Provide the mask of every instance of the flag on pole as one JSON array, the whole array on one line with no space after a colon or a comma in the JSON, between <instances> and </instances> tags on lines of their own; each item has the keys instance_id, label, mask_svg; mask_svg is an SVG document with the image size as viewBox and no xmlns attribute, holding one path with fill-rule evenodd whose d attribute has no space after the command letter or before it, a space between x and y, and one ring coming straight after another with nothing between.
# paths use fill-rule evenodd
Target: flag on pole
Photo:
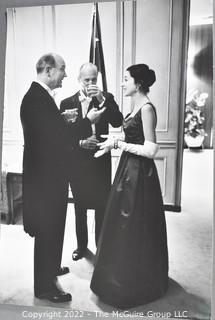
<instances>
[{"instance_id":1,"label":"flag on pole","mask_svg":"<svg viewBox=\"0 0 215 320\"><path fill-rule=\"evenodd\" d=\"M92 29L91 37L90 52L90 62L96 65L98 69L98 72L101 73L102 83L103 87L103 91L107 91L107 85L105 68L103 50L102 46L101 31L99 14L98 9L98 3L94 3L93 8Z\"/></svg>"}]
</instances>

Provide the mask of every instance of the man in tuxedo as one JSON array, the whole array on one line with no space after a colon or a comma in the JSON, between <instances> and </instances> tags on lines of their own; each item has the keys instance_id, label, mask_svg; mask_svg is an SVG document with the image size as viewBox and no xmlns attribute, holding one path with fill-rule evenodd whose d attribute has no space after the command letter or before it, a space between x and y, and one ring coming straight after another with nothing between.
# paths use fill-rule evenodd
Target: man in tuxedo
<instances>
[{"instance_id":1,"label":"man in tuxedo","mask_svg":"<svg viewBox=\"0 0 215 320\"><path fill-rule=\"evenodd\" d=\"M24 140L23 169L23 217L24 229L30 236L35 237L34 256L34 290L35 296L41 299L47 299L53 302L66 302L71 301L71 294L63 292L58 285L56 277L70 271L67 267L61 268L61 262L68 194L68 159L71 154L76 143L92 134L91 124L99 117L101 112L93 109L80 123L73 123L74 119L67 122L60 112L53 98L53 89L61 87L63 78L66 77L65 67L65 63L62 57L58 55L50 53L45 55L40 58L36 65L37 75L37 80L32 83L30 88L24 97L21 106L20 115L23 128Z\"/></svg>"},{"instance_id":2,"label":"man in tuxedo","mask_svg":"<svg viewBox=\"0 0 215 320\"><path fill-rule=\"evenodd\" d=\"M116 102L112 94L107 92L102 92L97 85L98 69L93 63L84 63L80 69L79 76L80 90L74 95L62 101L60 107L60 111L77 108L78 113L77 123L83 120L87 112L92 108L98 108L105 107L105 110L97 122L92 127L93 134L89 134L87 138L79 140L79 144L74 151L75 156L70 161L70 184L74 200L76 220L77 249L72 253L73 260L79 260L85 255L87 248L88 241L87 218L87 209L95 209L95 242L98 243L99 236L101 229L108 195L110 190L111 182L111 154L109 152L98 158L94 157L95 152L98 150L97 143L102 141L100 136L108 133L108 128L110 123L113 127L121 126L123 117Z\"/></svg>"}]
</instances>

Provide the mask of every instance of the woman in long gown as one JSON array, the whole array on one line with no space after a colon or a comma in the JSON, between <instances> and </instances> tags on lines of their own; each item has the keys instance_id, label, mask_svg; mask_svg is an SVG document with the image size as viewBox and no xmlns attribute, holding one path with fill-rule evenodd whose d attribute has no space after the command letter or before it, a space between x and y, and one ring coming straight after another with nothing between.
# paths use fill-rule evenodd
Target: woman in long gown
<instances>
[{"instance_id":1,"label":"woman in long gown","mask_svg":"<svg viewBox=\"0 0 215 320\"><path fill-rule=\"evenodd\" d=\"M101 145L96 157L112 148L118 148L123 151L121 157L107 205L103 227L98 246L94 271L91 282L91 290L105 303L122 309L144 304L157 299L166 292L168 285L168 255L165 218L163 208L163 204L159 180L155 164L153 159L158 149L155 131L157 119L155 108L150 101L147 95L149 88L155 81L155 73L146 64L138 64L127 68L123 85L126 97L131 95L133 110L125 119L123 125L126 141L116 140L110 137Z\"/></svg>"}]
</instances>

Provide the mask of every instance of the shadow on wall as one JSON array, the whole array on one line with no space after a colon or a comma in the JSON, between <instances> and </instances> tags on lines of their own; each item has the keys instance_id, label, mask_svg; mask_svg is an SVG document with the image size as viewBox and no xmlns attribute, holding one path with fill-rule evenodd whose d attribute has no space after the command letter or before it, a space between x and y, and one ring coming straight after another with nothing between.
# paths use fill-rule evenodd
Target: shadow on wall
<instances>
[{"instance_id":1,"label":"shadow on wall","mask_svg":"<svg viewBox=\"0 0 215 320\"><path fill-rule=\"evenodd\" d=\"M191 64L187 67L191 72L188 73L187 82L187 93L191 90L195 89L202 93L206 92L208 94L208 98L205 105L204 115L205 119L204 128L207 134L204 141L204 148L212 148L212 130L213 122L212 124L213 114L213 88L212 90L213 77L213 29L211 24L208 25L195 25L190 27L189 36L189 40L188 57L190 54Z\"/></svg>"},{"instance_id":2,"label":"shadow on wall","mask_svg":"<svg viewBox=\"0 0 215 320\"><path fill-rule=\"evenodd\" d=\"M213 59L212 54L213 56L213 48L212 41L210 44L199 51L195 56L193 64L193 69L196 76L207 82L212 82L213 74L213 68L212 63Z\"/></svg>"}]
</instances>

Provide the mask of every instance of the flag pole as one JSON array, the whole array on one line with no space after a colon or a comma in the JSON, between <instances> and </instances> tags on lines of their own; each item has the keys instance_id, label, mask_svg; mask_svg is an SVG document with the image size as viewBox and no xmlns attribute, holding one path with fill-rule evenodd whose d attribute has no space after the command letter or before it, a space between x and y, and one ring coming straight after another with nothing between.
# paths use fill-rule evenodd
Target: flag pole
<instances>
[{"instance_id":1,"label":"flag pole","mask_svg":"<svg viewBox=\"0 0 215 320\"><path fill-rule=\"evenodd\" d=\"M94 31L93 38L93 64L95 64L95 57L96 41L96 20L97 18L96 13L97 9L96 11L96 4L97 6L96 2L94 2L94 6L93 19L93 33Z\"/></svg>"}]
</instances>

